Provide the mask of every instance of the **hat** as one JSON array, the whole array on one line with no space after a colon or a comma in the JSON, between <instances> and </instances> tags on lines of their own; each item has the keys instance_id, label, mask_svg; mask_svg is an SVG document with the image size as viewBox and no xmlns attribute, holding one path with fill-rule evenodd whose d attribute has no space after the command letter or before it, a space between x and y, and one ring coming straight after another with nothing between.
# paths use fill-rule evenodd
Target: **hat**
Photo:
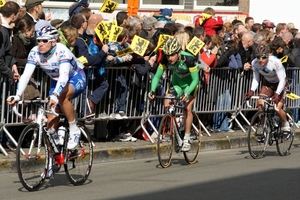
<instances>
[{"instance_id":1,"label":"hat","mask_svg":"<svg viewBox=\"0 0 300 200\"><path fill-rule=\"evenodd\" d=\"M50 22L45 20L39 20L35 25L35 31L37 31L42 27L47 26L51 26Z\"/></svg>"},{"instance_id":2,"label":"hat","mask_svg":"<svg viewBox=\"0 0 300 200\"><path fill-rule=\"evenodd\" d=\"M65 20L59 19L54 19L50 21L51 26L55 27L63 22Z\"/></svg>"},{"instance_id":3,"label":"hat","mask_svg":"<svg viewBox=\"0 0 300 200\"><path fill-rule=\"evenodd\" d=\"M146 30L151 29L153 26L154 28L155 23L158 21L155 17L151 17L152 16L148 17L145 17L143 21L142 28Z\"/></svg>"},{"instance_id":4,"label":"hat","mask_svg":"<svg viewBox=\"0 0 300 200\"><path fill-rule=\"evenodd\" d=\"M272 28L276 27L273 22L267 22L269 21L262 23L263 28Z\"/></svg>"},{"instance_id":5,"label":"hat","mask_svg":"<svg viewBox=\"0 0 300 200\"><path fill-rule=\"evenodd\" d=\"M69 9L69 16L71 17L76 14L78 13L84 8L89 6L88 1L89 0L82 0L80 1L76 4L72 5Z\"/></svg>"},{"instance_id":6,"label":"hat","mask_svg":"<svg viewBox=\"0 0 300 200\"><path fill-rule=\"evenodd\" d=\"M171 7L171 9L165 8L164 9L160 9L160 11L161 15L166 16L170 16L171 18L173 10Z\"/></svg>"},{"instance_id":7,"label":"hat","mask_svg":"<svg viewBox=\"0 0 300 200\"><path fill-rule=\"evenodd\" d=\"M27 0L25 4L25 6L27 10L34 7L35 6L36 6L43 3L45 1L43 0Z\"/></svg>"}]
</instances>

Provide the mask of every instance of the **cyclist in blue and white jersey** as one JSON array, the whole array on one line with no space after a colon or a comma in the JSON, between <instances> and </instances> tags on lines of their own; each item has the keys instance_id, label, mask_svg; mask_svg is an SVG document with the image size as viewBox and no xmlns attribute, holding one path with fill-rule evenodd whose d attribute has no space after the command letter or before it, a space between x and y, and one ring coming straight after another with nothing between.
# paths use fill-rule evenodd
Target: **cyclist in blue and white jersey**
<instances>
[{"instance_id":1,"label":"cyclist in blue and white jersey","mask_svg":"<svg viewBox=\"0 0 300 200\"><path fill-rule=\"evenodd\" d=\"M48 26L42 26L37 32L37 43L39 44L30 51L24 72L19 81L16 95L8 97L7 102L9 104L13 104L20 100L28 82L37 65L52 79L49 95L50 95L50 100L48 103L50 107L55 107L56 112L63 112L69 123L70 134L67 148L70 149L74 148L78 144L80 136L80 129L77 127L75 119L74 109L70 99L75 98L83 92L86 86L86 78L82 64L78 62L76 58L66 46L57 42L58 36L58 32L54 27ZM54 127L57 131L57 126L59 122L59 117L55 117L54 115L49 115L47 125L48 130Z\"/></svg>"}]
</instances>

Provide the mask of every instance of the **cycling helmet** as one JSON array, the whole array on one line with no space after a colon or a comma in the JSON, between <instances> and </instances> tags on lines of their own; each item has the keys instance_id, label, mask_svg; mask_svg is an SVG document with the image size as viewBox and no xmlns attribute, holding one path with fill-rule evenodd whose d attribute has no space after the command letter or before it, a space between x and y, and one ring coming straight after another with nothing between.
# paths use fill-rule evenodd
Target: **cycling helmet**
<instances>
[{"instance_id":1,"label":"cycling helmet","mask_svg":"<svg viewBox=\"0 0 300 200\"><path fill-rule=\"evenodd\" d=\"M261 45L257 46L255 52L256 56L265 56L267 57L269 55L270 51L269 45L265 44L267 45Z\"/></svg>"},{"instance_id":2,"label":"cycling helmet","mask_svg":"<svg viewBox=\"0 0 300 200\"><path fill-rule=\"evenodd\" d=\"M37 39L41 39L56 40L58 39L58 34L57 29L53 28L55 27L49 26L44 26L42 27L36 31Z\"/></svg>"},{"instance_id":3,"label":"cycling helmet","mask_svg":"<svg viewBox=\"0 0 300 200\"><path fill-rule=\"evenodd\" d=\"M175 53L178 53L181 49L181 47L177 39L175 38L171 39L170 37L165 43L163 47L163 52L167 55L171 55Z\"/></svg>"}]
</instances>

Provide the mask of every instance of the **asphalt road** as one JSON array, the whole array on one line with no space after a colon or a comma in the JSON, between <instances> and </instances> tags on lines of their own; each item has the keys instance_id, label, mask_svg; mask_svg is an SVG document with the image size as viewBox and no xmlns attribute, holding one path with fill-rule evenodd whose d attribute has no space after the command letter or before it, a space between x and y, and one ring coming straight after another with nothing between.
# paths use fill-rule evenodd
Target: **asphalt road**
<instances>
[{"instance_id":1,"label":"asphalt road","mask_svg":"<svg viewBox=\"0 0 300 200\"><path fill-rule=\"evenodd\" d=\"M0 199L6 199L38 200L81 199L87 200L92 199L112 199L116 200L123 199L147 199L151 200L168 199L178 199L182 200L191 199L205 199L216 200L221 199L232 200L230 199L249 200L256 199L277 200L288 199L286 200L300 199L300 141L296 140L292 149L292 155L285 157L280 157L276 152L275 146L267 149L266 157L258 160L254 160L249 156L247 148L201 152L197 163L193 165L187 165L184 160L183 155L176 155L171 166L165 170L160 167L156 158L141 159L121 162L101 163L94 164L88 181L82 186L74 186L69 183L63 171L55 175L55 179L50 181L46 181L43 187L37 192L27 192L22 186L19 181L16 173L0 174Z\"/></svg>"}]
</instances>

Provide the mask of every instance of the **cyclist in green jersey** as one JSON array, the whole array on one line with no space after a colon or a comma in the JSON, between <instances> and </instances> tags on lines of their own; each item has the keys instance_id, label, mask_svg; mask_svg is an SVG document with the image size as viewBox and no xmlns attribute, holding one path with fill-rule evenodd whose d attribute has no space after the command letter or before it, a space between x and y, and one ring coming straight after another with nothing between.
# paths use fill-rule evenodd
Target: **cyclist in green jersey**
<instances>
[{"instance_id":1,"label":"cyclist in green jersey","mask_svg":"<svg viewBox=\"0 0 300 200\"><path fill-rule=\"evenodd\" d=\"M148 96L151 100L155 98L154 92L163 73L167 68L172 70L172 77L170 89L167 93L170 95L174 95L181 98L182 101L185 102L186 110L184 110L184 119L185 129L184 142L181 151L189 151L191 146L190 141L190 132L193 118L192 114L193 102L194 104L196 94L198 90L199 78L199 68L197 64L196 59L193 55L188 52L181 50L181 46L176 38L168 39L163 47L163 51L166 57L166 61L159 64L156 73L152 79L151 88Z\"/></svg>"}]
</instances>

